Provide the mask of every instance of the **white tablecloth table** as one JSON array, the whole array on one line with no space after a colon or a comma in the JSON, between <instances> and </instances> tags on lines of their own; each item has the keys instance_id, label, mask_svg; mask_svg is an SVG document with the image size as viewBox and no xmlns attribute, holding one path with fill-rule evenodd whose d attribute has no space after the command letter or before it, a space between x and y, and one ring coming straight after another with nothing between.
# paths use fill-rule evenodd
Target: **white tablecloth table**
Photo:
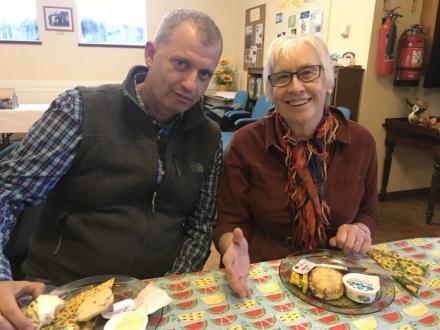
<instances>
[{"instance_id":1,"label":"white tablecloth table","mask_svg":"<svg viewBox=\"0 0 440 330\"><path fill-rule=\"evenodd\" d=\"M50 104L21 104L18 108L12 109L0 109L0 133L23 133L27 132L32 125L39 119L48 108Z\"/></svg>"}]
</instances>

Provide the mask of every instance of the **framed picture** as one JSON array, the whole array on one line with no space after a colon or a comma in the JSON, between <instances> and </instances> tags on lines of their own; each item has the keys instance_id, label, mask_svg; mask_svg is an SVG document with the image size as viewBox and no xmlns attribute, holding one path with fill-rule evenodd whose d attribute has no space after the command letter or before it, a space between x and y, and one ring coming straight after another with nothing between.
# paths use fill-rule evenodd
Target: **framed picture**
<instances>
[{"instance_id":1,"label":"framed picture","mask_svg":"<svg viewBox=\"0 0 440 330\"><path fill-rule=\"evenodd\" d=\"M73 23L72 8L66 7L61 7L43 6L44 14L45 26L46 30L65 31L74 31Z\"/></svg>"}]
</instances>

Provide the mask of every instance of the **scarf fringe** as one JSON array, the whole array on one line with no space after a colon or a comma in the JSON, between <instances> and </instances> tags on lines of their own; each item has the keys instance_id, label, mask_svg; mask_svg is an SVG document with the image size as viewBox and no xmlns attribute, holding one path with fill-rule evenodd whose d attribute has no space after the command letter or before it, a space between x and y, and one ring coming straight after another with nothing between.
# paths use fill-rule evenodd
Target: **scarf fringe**
<instances>
[{"instance_id":1,"label":"scarf fringe","mask_svg":"<svg viewBox=\"0 0 440 330\"><path fill-rule=\"evenodd\" d=\"M328 155L328 145L334 141L338 125L337 120L326 110L322 121L316 132L314 137L306 141L297 141L292 135L286 123L279 113L275 112L275 129L279 145L285 152L286 156L284 162L288 172L288 180L284 190L289 196L289 209L291 213L291 228L294 247L310 249L325 245L326 241L325 226L329 226L330 207L324 202L324 187L327 176L327 170L326 166Z\"/></svg>"}]
</instances>

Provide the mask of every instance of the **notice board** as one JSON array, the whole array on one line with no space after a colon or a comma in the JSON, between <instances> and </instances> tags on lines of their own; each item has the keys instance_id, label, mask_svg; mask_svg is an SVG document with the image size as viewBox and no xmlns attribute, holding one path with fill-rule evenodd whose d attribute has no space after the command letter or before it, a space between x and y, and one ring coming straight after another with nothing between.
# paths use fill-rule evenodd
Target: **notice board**
<instances>
[{"instance_id":1,"label":"notice board","mask_svg":"<svg viewBox=\"0 0 440 330\"><path fill-rule=\"evenodd\" d=\"M263 65L264 44L265 22L266 4L246 9L245 28L244 62L243 65L245 71L250 67L262 67Z\"/></svg>"}]
</instances>

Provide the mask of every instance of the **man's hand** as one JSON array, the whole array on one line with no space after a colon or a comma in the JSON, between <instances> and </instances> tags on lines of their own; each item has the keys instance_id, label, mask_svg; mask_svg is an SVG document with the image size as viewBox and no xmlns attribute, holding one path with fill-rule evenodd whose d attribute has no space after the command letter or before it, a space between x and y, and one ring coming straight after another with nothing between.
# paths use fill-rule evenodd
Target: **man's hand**
<instances>
[{"instance_id":1,"label":"man's hand","mask_svg":"<svg viewBox=\"0 0 440 330\"><path fill-rule=\"evenodd\" d=\"M353 224L344 224L339 227L337 232L334 237L330 238L329 243L331 247L336 247L344 251L344 253L365 253L369 251L371 247L372 240L371 239L371 233L368 227L361 223L355 223Z\"/></svg>"},{"instance_id":2,"label":"man's hand","mask_svg":"<svg viewBox=\"0 0 440 330\"><path fill-rule=\"evenodd\" d=\"M0 329L5 330L33 330L34 328L30 320L27 319L20 310L15 299L24 295L31 295L34 299L38 296L43 293L44 287L43 283L23 281L0 281Z\"/></svg>"},{"instance_id":3,"label":"man's hand","mask_svg":"<svg viewBox=\"0 0 440 330\"><path fill-rule=\"evenodd\" d=\"M228 279L230 287L242 298L250 296L251 292L246 282L250 266L247 241L240 228L235 228L232 234L232 239L226 249L222 259L225 269L226 278Z\"/></svg>"}]
</instances>

